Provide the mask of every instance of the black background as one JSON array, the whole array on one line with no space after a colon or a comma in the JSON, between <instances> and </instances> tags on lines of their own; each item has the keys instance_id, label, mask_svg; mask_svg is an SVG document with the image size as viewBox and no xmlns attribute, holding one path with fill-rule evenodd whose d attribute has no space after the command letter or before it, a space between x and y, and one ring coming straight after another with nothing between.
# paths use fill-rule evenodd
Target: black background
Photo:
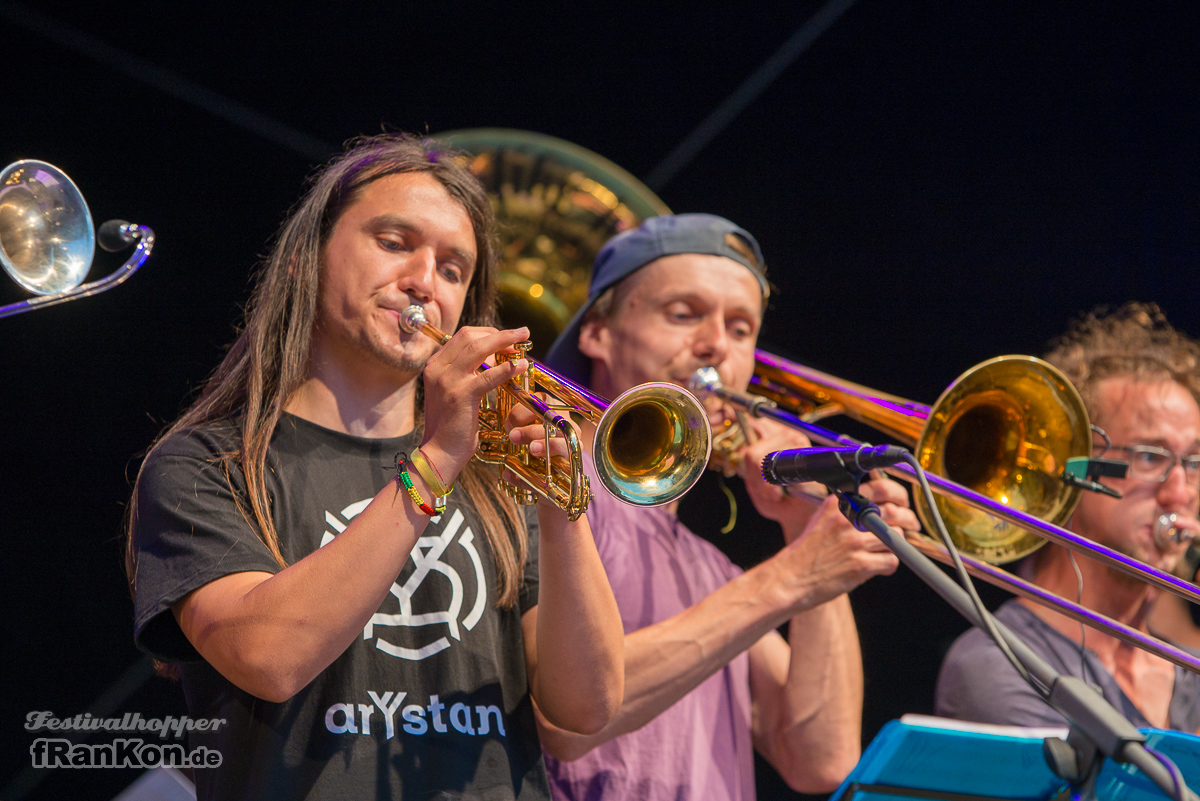
<instances>
[{"instance_id":1,"label":"black background","mask_svg":"<svg viewBox=\"0 0 1200 801\"><path fill-rule=\"evenodd\" d=\"M141 453L217 363L246 299L250 270L319 157L306 157L147 83L62 42L68 28L330 144L386 126L419 132L499 125L548 133L592 149L642 177L818 9L818 2L733 4L276 4L78 4L45 0L37 6L61 40L18 21L22 7L0 2L0 163L39 157L70 173L99 221L116 216L154 226L160 241L145 269L112 293L0 321L2 438L4 690L0 697L0 791L29 764L25 712L46 708L64 716L81 713L137 659L121 558L122 516ZM892 2L861 0L658 193L673 210L725 214L760 238L777 292L762 345L862 383L929 403L965 368L1000 353L1039 353L1073 316L1098 304L1155 299L1179 328L1200 335L1197 121L1200 114L1200 6L1189 2ZM962 625L904 571L855 591L867 678L864 737L904 712L930 712L937 663ZM28 796L110 798L135 777L126 771L54 771ZM178 688L154 678L119 708L151 715L182 712ZM124 257L100 254L92 277L112 271ZM788 797L776 780L764 772L760 796ZM0 304L24 298L16 284L3 283Z\"/></svg>"}]
</instances>

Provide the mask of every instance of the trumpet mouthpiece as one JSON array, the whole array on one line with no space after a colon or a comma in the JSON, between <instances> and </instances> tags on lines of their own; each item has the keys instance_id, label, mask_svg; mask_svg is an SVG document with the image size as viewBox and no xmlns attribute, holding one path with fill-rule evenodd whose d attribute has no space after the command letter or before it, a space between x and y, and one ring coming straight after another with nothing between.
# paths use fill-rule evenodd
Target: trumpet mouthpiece
<instances>
[{"instance_id":1,"label":"trumpet mouthpiece","mask_svg":"<svg viewBox=\"0 0 1200 801\"><path fill-rule=\"evenodd\" d=\"M418 305L410 305L401 312L399 324L402 330L409 334L419 333L428 322L422 307Z\"/></svg>"}]
</instances>

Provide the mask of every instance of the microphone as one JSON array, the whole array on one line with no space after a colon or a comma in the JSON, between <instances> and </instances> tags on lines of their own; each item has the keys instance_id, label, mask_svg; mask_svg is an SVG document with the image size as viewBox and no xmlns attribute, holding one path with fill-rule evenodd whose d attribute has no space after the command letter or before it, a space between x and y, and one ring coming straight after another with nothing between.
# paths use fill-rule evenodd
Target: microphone
<instances>
[{"instance_id":1,"label":"microphone","mask_svg":"<svg viewBox=\"0 0 1200 801\"><path fill-rule=\"evenodd\" d=\"M96 234L96 239L101 248L110 252L116 252L123 249L136 241L137 236L129 230L130 224L124 220L114 219L108 221L101 225Z\"/></svg>"},{"instance_id":2,"label":"microphone","mask_svg":"<svg viewBox=\"0 0 1200 801\"><path fill-rule=\"evenodd\" d=\"M813 481L841 489L849 483L855 486L870 470L888 467L904 460L907 451L901 447L888 445L874 447L864 445L857 447L838 447L802 448L778 451L767 454L762 463L763 476L770 484L785 485Z\"/></svg>"}]
</instances>

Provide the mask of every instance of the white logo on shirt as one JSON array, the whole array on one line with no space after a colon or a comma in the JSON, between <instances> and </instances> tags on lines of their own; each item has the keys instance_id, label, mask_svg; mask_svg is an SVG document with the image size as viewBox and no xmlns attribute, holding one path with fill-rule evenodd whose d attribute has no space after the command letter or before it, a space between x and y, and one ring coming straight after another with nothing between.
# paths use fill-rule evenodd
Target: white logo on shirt
<instances>
[{"instance_id":1,"label":"white logo on shirt","mask_svg":"<svg viewBox=\"0 0 1200 801\"><path fill-rule=\"evenodd\" d=\"M447 521L441 516L432 517L427 531L441 529L441 534L420 536L410 556L415 569L402 586L393 582L390 592L399 602L399 612L395 614L375 613L363 629L363 640L374 640L379 650L392 656L415 661L422 660L451 646L451 639L461 641L460 627L470 631L480 621L487 602L487 586L481 558L474 544L474 536L460 509L454 508ZM424 614L412 614L412 599L431 572L439 572L450 585L451 597L449 608L444 611ZM454 542L467 553L474 568L476 591L473 606L460 621L465 595L462 577L452 566L440 559ZM424 639L431 640L417 649L397 645L375 634L375 626L391 626L427 630L436 626ZM326 530L321 541L322 547L332 541L373 499L369 498L347 506L339 515L326 511L326 522L333 531ZM447 634L432 639L443 625Z\"/></svg>"},{"instance_id":2,"label":"white logo on shirt","mask_svg":"<svg viewBox=\"0 0 1200 801\"><path fill-rule=\"evenodd\" d=\"M448 733L450 729L441 712L447 711L449 726L459 733L474 736L488 736L493 730L493 724L497 735L506 737L504 714L496 705L470 705L456 702L448 707L441 702L438 694L431 695L429 705L410 704L400 708L408 693L389 691L379 694L374 691L367 691L373 704L336 703L326 709L325 722L327 730L335 734L358 734L370 736L372 732L372 721L385 723L385 740L396 736L398 728L411 735L425 735L431 730L436 733ZM397 712L401 714L404 723L398 727Z\"/></svg>"}]
</instances>

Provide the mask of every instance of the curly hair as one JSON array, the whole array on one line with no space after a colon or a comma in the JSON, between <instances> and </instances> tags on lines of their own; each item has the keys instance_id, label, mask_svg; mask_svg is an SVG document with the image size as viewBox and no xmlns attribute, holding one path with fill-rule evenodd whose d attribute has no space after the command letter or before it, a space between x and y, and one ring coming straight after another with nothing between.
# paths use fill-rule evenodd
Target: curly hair
<instances>
[{"instance_id":1,"label":"curly hair","mask_svg":"<svg viewBox=\"0 0 1200 801\"><path fill-rule=\"evenodd\" d=\"M1064 335L1052 341L1045 359L1064 372L1080 393L1094 421L1099 410L1097 403L1097 385L1106 378L1124 376L1139 380L1172 380L1186 388L1200 405L1200 343L1174 328L1155 303L1127 302L1115 310L1104 305L1074 321Z\"/></svg>"}]
</instances>

